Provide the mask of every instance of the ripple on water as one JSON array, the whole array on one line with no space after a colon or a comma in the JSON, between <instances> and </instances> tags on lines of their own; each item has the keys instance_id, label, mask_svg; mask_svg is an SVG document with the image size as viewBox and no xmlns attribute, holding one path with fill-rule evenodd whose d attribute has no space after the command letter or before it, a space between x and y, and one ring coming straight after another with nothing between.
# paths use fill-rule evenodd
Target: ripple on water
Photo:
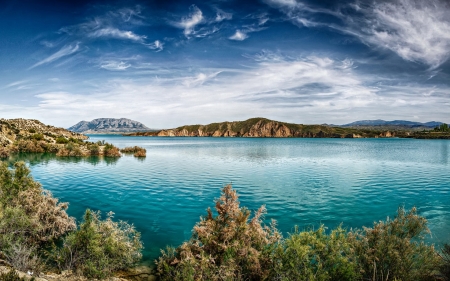
<instances>
[{"instance_id":1,"label":"ripple on water","mask_svg":"<svg viewBox=\"0 0 450 281\"><path fill-rule=\"evenodd\" d=\"M141 161L129 155L116 160L93 157L82 159L59 158L48 155L33 156L21 155L22 159L31 163L33 176L63 201L70 202L69 213L80 220L86 208L116 213L115 218L132 222L141 233L145 246L144 258L154 260L166 245L177 245L190 237L192 228L199 219L220 195L220 189L230 182L239 193L241 204L253 211L265 204L268 211L265 220L276 219L282 233L292 232L295 224L301 227L314 226L324 223L331 228L342 223L348 227L370 226L373 222L393 216L398 206L412 207L417 206L420 213L428 218L433 235L430 241L440 243L446 240L450 231L450 206L449 141L385 139L357 140L343 139L248 139L182 138L139 138L116 136L91 136L92 141L105 140L121 147L138 145L147 149L147 157Z\"/></svg>"}]
</instances>

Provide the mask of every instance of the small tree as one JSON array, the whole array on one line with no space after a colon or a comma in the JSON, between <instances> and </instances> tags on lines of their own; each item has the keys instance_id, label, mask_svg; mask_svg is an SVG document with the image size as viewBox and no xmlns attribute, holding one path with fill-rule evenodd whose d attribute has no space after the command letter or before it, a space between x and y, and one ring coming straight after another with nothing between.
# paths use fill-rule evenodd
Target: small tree
<instances>
[{"instance_id":1,"label":"small tree","mask_svg":"<svg viewBox=\"0 0 450 281\"><path fill-rule=\"evenodd\" d=\"M121 221L117 222L112 221L113 213L109 213L106 220L100 220L100 212L93 212L89 209L85 211L84 220L76 231L72 232L64 238L63 247L59 248L55 247L52 252L51 257L58 265L61 270L67 269L71 270L75 270L87 277L94 278L102 278L110 276L116 271L128 268L136 264L142 257L141 251L143 247L140 237L140 233L136 231L133 226Z\"/></svg>"},{"instance_id":2,"label":"small tree","mask_svg":"<svg viewBox=\"0 0 450 281\"><path fill-rule=\"evenodd\" d=\"M215 208L218 214L216 217L208 207L207 216L195 225L192 238L176 249L170 248L163 252L157 263L158 272L162 280L262 280L269 276L273 267L273 260L272 255L275 248L280 239L280 235L273 221L270 227L261 225L262 216L266 213L264 205L257 211L252 219L250 219L250 211L244 207L239 206L238 196L231 186L227 185L223 188L221 197L216 202Z\"/></svg>"}]
</instances>

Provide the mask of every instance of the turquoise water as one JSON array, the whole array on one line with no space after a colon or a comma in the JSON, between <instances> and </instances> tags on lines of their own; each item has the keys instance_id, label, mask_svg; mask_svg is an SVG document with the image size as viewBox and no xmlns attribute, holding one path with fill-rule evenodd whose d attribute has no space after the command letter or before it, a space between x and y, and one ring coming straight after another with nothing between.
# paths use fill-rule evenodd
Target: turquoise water
<instances>
[{"instance_id":1,"label":"turquoise water","mask_svg":"<svg viewBox=\"0 0 450 281\"><path fill-rule=\"evenodd\" d=\"M428 218L433 235L430 241L439 244L450 241L450 140L382 139L261 139L239 138L167 138L127 137L108 135L92 135L91 141L105 140L121 147L138 145L147 149L147 157L142 160L127 155L119 159L85 158L63 158L40 154L25 154L17 157L30 163L33 176L62 201L70 202L69 213L80 220L86 208L116 213L115 218L132 222L141 233L145 246L144 258L148 261L154 260L166 245L178 245L190 237L192 227L220 195L220 188L231 182L240 195L241 204L255 211L262 204L266 205L268 212L266 219L276 219L280 230L285 234L293 230L294 224L301 227L314 226L323 223L332 228L341 223L348 227L370 226L374 222L394 215L398 206L403 205L408 208L417 206L421 215Z\"/></svg>"}]
</instances>

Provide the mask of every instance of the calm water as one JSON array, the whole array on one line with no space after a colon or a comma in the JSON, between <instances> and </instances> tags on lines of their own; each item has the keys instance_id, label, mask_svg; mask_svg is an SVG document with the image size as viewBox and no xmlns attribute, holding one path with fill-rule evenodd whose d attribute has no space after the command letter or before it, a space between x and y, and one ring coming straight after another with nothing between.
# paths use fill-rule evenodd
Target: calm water
<instances>
[{"instance_id":1,"label":"calm water","mask_svg":"<svg viewBox=\"0 0 450 281\"><path fill-rule=\"evenodd\" d=\"M239 191L241 204L255 211L261 204L266 204L268 211L266 219L276 219L283 234L292 231L294 225L304 227L323 223L332 228L341 223L348 227L370 226L374 222L394 215L398 206L404 205L408 208L417 206L420 213L428 219L433 233L431 241L437 243L450 242L450 140L370 139L272 139L224 138L154 138L93 135L91 141L105 140L121 147L137 145L147 148L147 158L142 160L127 156L114 160L95 157L87 158L62 158L46 155L22 155L18 157L30 163L33 176L62 201L70 202L69 213L80 220L86 208L116 213L115 218L132 222L141 233L145 246L144 258L152 261L166 245L178 245L190 237L192 228L199 218L220 194L220 188L229 183Z\"/></svg>"}]
</instances>

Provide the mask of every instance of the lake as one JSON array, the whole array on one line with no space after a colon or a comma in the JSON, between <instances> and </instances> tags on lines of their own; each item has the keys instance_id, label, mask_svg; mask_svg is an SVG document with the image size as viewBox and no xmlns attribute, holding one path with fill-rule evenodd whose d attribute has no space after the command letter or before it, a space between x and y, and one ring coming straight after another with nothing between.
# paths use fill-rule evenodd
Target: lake
<instances>
[{"instance_id":1,"label":"lake","mask_svg":"<svg viewBox=\"0 0 450 281\"><path fill-rule=\"evenodd\" d=\"M153 261L167 244L175 246L190 238L193 226L220 195L221 188L230 182L240 195L240 204L254 210L265 204L268 211L265 220L276 219L279 228L285 236L297 225L301 228L316 227L322 223L331 228L343 223L345 227L371 226L374 222L394 216L398 207L404 205L407 209L416 206L421 214L427 218L433 235L428 241L439 244L450 241L450 140L384 139L327 139L197 138L127 137L112 135L90 135L90 141L104 140L120 147L139 145L147 149L147 157L141 160L128 155L118 159L111 159L95 157L83 158L64 158L46 154L23 154L15 156L10 161L23 160L30 165L33 177L62 201L70 202L68 213L80 220L86 208L105 212L114 211L115 218L132 222L141 233L145 248L144 257L146 261Z\"/></svg>"}]
</instances>

